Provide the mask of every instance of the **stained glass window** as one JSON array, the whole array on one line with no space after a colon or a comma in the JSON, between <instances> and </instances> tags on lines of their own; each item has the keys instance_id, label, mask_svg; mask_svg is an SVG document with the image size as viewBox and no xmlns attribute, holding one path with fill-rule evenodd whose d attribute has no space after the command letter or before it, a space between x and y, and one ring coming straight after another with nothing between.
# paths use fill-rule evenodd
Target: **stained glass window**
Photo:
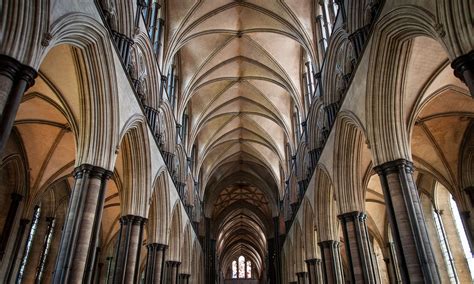
<instances>
[{"instance_id":1,"label":"stained glass window","mask_svg":"<svg viewBox=\"0 0 474 284\"><path fill-rule=\"evenodd\" d=\"M242 256L241 255L238 259L238 278L245 278L245 258Z\"/></svg>"},{"instance_id":2,"label":"stained glass window","mask_svg":"<svg viewBox=\"0 0 474 284\"><path fill-rule=\"evenodd\" d=\"M460 216L458 208L451 194L450 195L450 202L451 208L455 222L454 222L459 235L461 240L461 244L467 261L471 276L472 279L474 279L474 259L472 254L471 253L470 248L464 227L462 223L461 216Z\"/></svg>"},{"instance_id":3,"label":"stained glass window","mask_svg":"<svg viewBox=\"0 0 474 284\"><path fill-rule=\"evenodd\" d=\"M33 241L37 228L41 211L39 206L36 206L34 210L33 218L32 219L32 223L27 239L26 245L20 265L19 271L17 277L17 283L21 283L21 279L23 278L28 258L29 254L30 253Z\"/></svg>"},{"instance_id":4,"label":"stained glass window","mask_svg":"<svg viewBox=\"0 0 474 284\"><path fill-rule=\"evenodd\" d=\"M232 263L232 279L236 279L237 277L237 261L234 260Z\"/></svg>"},{"instance_id":5,"label":"stained glass window","mask_svg":"<svg viewBox=\"0 0 474 284\"><path fill-rule=\"evenodd\" d=\"M252 262L248 261L246 263L246 278L250 278L252 277L251 272L251 263Z\"/></svg>"}]
</instances>

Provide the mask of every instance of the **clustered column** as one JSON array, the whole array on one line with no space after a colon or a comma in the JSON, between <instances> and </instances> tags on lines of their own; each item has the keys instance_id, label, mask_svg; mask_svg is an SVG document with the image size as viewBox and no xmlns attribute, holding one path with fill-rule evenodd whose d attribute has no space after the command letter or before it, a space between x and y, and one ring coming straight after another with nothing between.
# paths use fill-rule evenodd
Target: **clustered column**
<instances>
[{"instance_id":1,"label":"clustered column","mask_svg":"<svg viewBox=\"0 0 474 284\"><path fill-rule=\"evenodd\" d=\"M87 164L83 164L75 169L73 174L75 181L64 226L59 252L55 267L53 283L80 283L92 279L93 266L95 262L100 226L102 215L106 182L112 176L112 172L97 166Z\"/></svg>"},{"instance_id":2,"label":"clustered column","mask_svg":"<svg viewBox=\"0 0 474 284\"><path fill-rule=\"evenodd\" d=\"M152 243L147 245L147 261L145 275L145 283L163 283L163 274L165 254L166 250L168 246L163 244L156 243Z\"/></svg>"},{"instance_id":3,"label":"clustered column","mask_svg":"<svg viewBox=\"0 0 474 284\"><path fill-rule=\"evenodd\" d=\"M440 279L433 252L424 220L420 201L418 191L413 179L413 166L412 162L402 159L385 163L374 168L380 177L382 186L390 224L396 251L402 283L440 283Z\"/></svg>"},{"instance_id":4,"label":"clustered column","mask_svg":"<svg viewBox=\"0 0 474 284\"><path fill-rule=\"evenodd\" d=\"M297 283L300 284L307 284L308 274L307 272L298 272L297 274L296 272L297 278Z\"/></svg>"},{"instance_id":5,"label":"clustered column","mask_svg":"<svg viewBox=\"0 0 474 284\"><path fill-rule=\"evenodd\" d=\"M310 284L323 283L323 277L321 269L321 259L313 258L315 259L309 259L305 261L307 265L309 282Z\"/></svg>"},{"instance_id":6,"label":"clustered column","mask_svg":"<svg viewBox=\"0 0 474 284\"><path fill-rule=\"evenodd\" d=\"M181 262L177 261L166 261L166 275L167 275L165 284L166 283L169 284L177 284L178 278L178 273Z\"/></svg>"},{"instance_id":7,"label":"clustered column","mask_svg":"<svg viewBox=\"0 0 474 284\"><path fill-rule=\"evenodd\" d=\"M349 269L351 282L360 283L364 282L367 283L377 283L378 279L375 274L377 269L378 269L374 259L369 237L366 221L367 215L363 212L354 211L342 214L338 216L341 222L346 248L346 252L349 262Z\"/></svg>"},{"instance_id":8,"label":"clustered column","mask_svg":"<svg viewBox=\"0 0 474 284\"><path fill-rule=\"evenodd\" d=\"M0 55L0 153L2 152L8 139L24 92L34 84L34 80L37 75L37 71L28 66L22 64L16 60L6 55Z\"/></svg>"},{"instance_id":9,"label":"clustered column","mask_svg":"<svg viewBox=\"0 0 474 284\"><path fill-rule=\"evenodd\" d=\"M340 242L333 240L329 240L318 243L321 249L322 257L322 266L324 273L324 282L329 284L334 283L343 283L343 278L342 265L340 253Z\"/></svg>"},{"instance_id":10,"label":"clustered column","mask_svg":"<svg viewBox=\"0 0 474 284\"><path fill-rule=\"evenodd\" d=\"M114 283L136 283L138 279L140 254L143 235L143 227L146 222L145 218L139 216L129 215L120 217L120 222L121 226L119 235L116 258L116 266L114 274Z\"/></svg>"},{"instance_id":11,"label":"clustered column","mask_svg":"<svg viewBox=\"0 0 474 284\"><path fill-rule=\"evenodd\" d=\"M1 236L0 243L0 260L2 260L5 253L6 247L14 224L15 218L16 217L19 205L22 200L23 196L17 193L12 193L11 196L11 201L3 229Z\"/></svg>"},{"instance_id":12,"label":"clustered column","mask_svg":"<svg viewBox=\"0 0 474 284\"><path fill-rule=\"evenodd\" d=\"M454 75L466 84L469 90L472 97L474 98L474 49L468 53L457 58L452 62L451 66L454 70Z\"/></svg>"},{"instance_id":13,"label":"clustered column","mask_svg":"<svg viewBox=\"0 0 474 284\"><path fill-rule=\"evenodd\" d=\"M180 273L178 279L179 279L178 284L189 284L189 282L190 274L182 273Z\"/></svg>"}]
</instances>

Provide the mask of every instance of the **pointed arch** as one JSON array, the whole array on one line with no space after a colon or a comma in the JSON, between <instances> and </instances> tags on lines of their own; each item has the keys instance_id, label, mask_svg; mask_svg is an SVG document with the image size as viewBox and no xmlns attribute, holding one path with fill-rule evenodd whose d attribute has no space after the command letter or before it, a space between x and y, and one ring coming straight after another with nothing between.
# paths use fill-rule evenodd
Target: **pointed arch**
<instances>
[{"instance_id":1,"label":"pointed arch","mask_svg":"<svg viewBox=\"0 0 474 284\"><path fill-rule=\"evenodd\" d=\"M181 243L183 235L182 228L182 217L180 201L178 200L175 204L172 213L172 217L170 226L169 237L169 241L168 260L176 261L180 262L182 261L181 248L182 243Z\"/></svg>"},{"instance_id":2,"label":"pointed arch","mask_svg":"<svg viewBox=\"0 0 474 284\"><path fill-rule=\"evenodd\" d=\"M365 191L363 185L363 169L361 168L362 160L362 148L365 141L365 132L359 120L353 113L346 111L340 112L336 121L336 133L335 137L334 158L339 163L335 163L334 170L335 181L334 186L339 205L340 212L345 213L355 211L363 212L365 207Z\"/></svg>"},{"instance_id":3,"label":"pointed arch","mask_svg":"<svg viewBox=\"0 0 474 284\"><path fill-rule=\"evenodd\" d=\"M113 169L115 148L119 139L118 91L112 49L109 39L109 34L105 27L94 19L86 15L78 13L72 13L60 18L51 25L50 33L52 39L39 61L39 64L48 52L57 45L68 44L75 47L74 52L76 63L76 67L80 75L79 94L81 103L77 146L76 165L80 165L86 163L102 167L106 169Z\"/></svg>"},{"instance_id":4,"label":"pointed arch","mask_svg":"<svg viewBox=\"0 0 474 284\"><path fill-rule=\"evenodd\" d=\"M151 195L150 151L147 126L145 118L141 115L133 115L126 123L122 130L121 139L121 147L122 161L123 165L122 170L124 188L120 193L122 202L122 214L128 214L145 217L147 214L149 205L148 200Z\"/></svg>"},{"instance_id":5,"label":"pointed arch","mask_svg":"<svg viewBox=\"0 0 474 284\"><path fill-rule=\"evenodd\" d=\"M168 181L166 169L163 166L158 172L153 183L153 191L151 197L151 202L148 217L148 233L149 243L155 243L168 244L169 221L170 217L169 214L171 210L169 202L169 181Z\"/></svg>"},{"instance_id":6,"label":"pointed arch","mask_svg":"<svg viewBox=\"0 0 474 284\"><path fill-rule=\"evenodd\" d=\"M337 206L333 184L328 173L326 168L319 163L316 169L316 179L317 183L315 189L315 199L316 215L318 234L318 238L320 242L328 240L339 240L337 213Z\"/></svg>"}]
</instances>

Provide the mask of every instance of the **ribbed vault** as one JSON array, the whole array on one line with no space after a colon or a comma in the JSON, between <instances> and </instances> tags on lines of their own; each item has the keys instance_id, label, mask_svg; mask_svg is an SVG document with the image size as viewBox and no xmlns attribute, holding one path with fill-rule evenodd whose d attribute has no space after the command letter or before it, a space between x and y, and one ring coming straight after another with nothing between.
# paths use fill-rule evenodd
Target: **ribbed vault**
<instances>
[{"instance_id":1,"label":"ribbed vault","mask_svg":"<svg viewBox=\"0 0 474 284\"><path fill-rule=\"evenodd\" d=\"M253 263L259 275L265 270L264 265L267 252L267 239L273 235L272 218L277 216L279 203L284 193L284 183L288 176L288 152L296 149L294 121L295 114L304 117L304 107L302 74L306 63L314 52L312 34L311 14L314 9L312 1L268 1L260 0L240 1L220 0L216 1L169 1L166 8L168 13L168 38L171 44L165 52L164 73L173 69L179 75L178 86L180 95L176 103L176 119L181 122L186 115L189 138L186 148L187 155L195 157L194 175L200 177L200 194L204 201L204 215L211 219L221 271L227 271L232 261L242 255Z\"/></svg>"}]
</instances>

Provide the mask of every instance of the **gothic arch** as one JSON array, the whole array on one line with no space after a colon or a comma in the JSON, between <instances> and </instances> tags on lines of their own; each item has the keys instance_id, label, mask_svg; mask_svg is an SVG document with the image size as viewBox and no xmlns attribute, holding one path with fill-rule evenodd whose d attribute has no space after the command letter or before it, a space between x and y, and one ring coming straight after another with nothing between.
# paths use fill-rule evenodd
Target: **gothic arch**
<instances>
[{"instance_id":1,"label":"gothic arch","mask_svg":"<svg viewBox=\"0 0 474 284\"><path fill-rule=\"evenodd\" d=\"M326 113L324 107L323 100L319 97L316 102L314 102L310 110L307 124L309 145L309 150L312 150L320 148L322 149L327 138L326 135L329 135L329 126ZM324 133L326 130L327 134Z\"/></svg>"},{"instance_id":2,"label":"gothic arch","mask_svg":"<svg viewBox=\"0 0 474 284\"><path fill-rule=\"evenodd\" d=\"M293 238L295 238L295 246L294 250L296 263L295 264L295 273L304 272L308 269L306 269L305 260L305 252L306 252L304 236L299 220L295 220L293 226Z\"/></svg>"},{"instance_id":3,"label":"gothic arch","mask_svg":"<svg viewBox=\"0 0 474 284\"><path fill-rule=\"evenodd\" d=\"M9 0L2 3L1 19L15 18L15 21L7 21L8 24L3 23L0 27L1 41L1 47L0 54L5 54L19 61L24 64L32 67L37 70L39 68L41 61L40 59L43 48L40 43L44 38L44 34L48 29L49 14L50 0L42 0L32 3L20 2L13 0ZM20 41L23 48L18 48ZM13 23L15 25L7 25Z\"/></svg>"},{"instance_id":4,"label":"gothic arch","mask_svg":"<svg viewBox=\"0 0 474 284\"><path fill-rule=\"evenodd\" d=\"M340 211L344 213L348 212L357 211L363 212L365 207L365 191L363 187L363 171L362 167L363 157L363 144L365 140L364 130L361 123L353 113L342 111L338 116L336 122L336 128L334 154L334 159L338 161L334 167L334 176L335 183L334 185Z\"/></svg>"},{"instance_id":5,"label":"gothic arch","mask_svg":"<svg viewBox=\"0 0 474 284\"><path fill-rule=\"evenodd\" d=\"M121 139L121 152L122 171L124 187L122 192L120 192L122 203L122 213L138 216L147 216L148 208L148 199L151 194L151 177L150 168L151 162L149 161L150 153L147 125L143 116L135 115L128 120L122 130Z\"/></svg>"},{"instance_id":6,"label":"gothic arch","mask_svg":"<svg viewBox=\"0 0 474 284\"><path fill-rule=\"evenodd\" d=\"M108 37L108 31L98 22L86 15L77 13L72 13L59 19L51 25L51 42L47 43L48 47L43 55L56 45L67 44L74 46L77 63L78 72L82 74L79 94L81 103L78 135L76 165L87 163L109 169L113 168L113 157L119 136L118 102L116 80L112 50Z\"/></svg>"},{"instance_id":7,"label":"gothic arch","mask_svg":"<svg viewBox=\"0 0 474 284\"><path fill-rule=\"evenodd\" d=\"M317 183L315 189L315 198L316 216L318 232L318 241L335 240L339 240L339 233L337 217L337 204L336 202L333 184L327 171L323 165L317 165L315 176Z\"/></svg>"},{"instance_id":8,"label":"gothic arch","mask_svg":"<svg viewBox=\"0 0 474 284\"><path fill-rule=\"evenodd\" d=\"M155 57L148 36L145 32L140 32L135 37L135 42L132 48L130 63L132 67L128 70L133 80L136 80L143 92L145 105L157 110L160 104L159 97L161 85L161 76L159 70L156 69L155 62ZM139 91L139 95L141 95Z\"/></svg>"},{"instance_id":9,"label":"gothic arch","mask_svg":"<svg viewBox=\"0 0 474 284\"><path fill-rule=\"evenodd\" d=\"M172 212L170 229L169 234L169 248L167 258L169 260L181 262L182 260L182 251L181 247L182 243L181 243L183 235L182 228L183 230L182 221L180 201L178 200L175 204Z\"/></svg>"},{"instance_id":10,"label":"gothic arch","mask_svg":"<svg viewBox=\"0 0 474 284\"><path fill-rule=\"evenodd\" d=\"M182 262L180 268L180 273L187 274L191 274L192 268L192 248L193 250L192 243L191 229L192 230L189 220L185 227L181 246L182 250L182 258L181 256Z\"/></svg>"},{"instance_id":11,"label":"gothic arch","mask_svg":"<svg viewBox=\"0 0 474 284\"><path fill-rule=\"evenodd\" d=\"M304 233L305 255L305 260L313 259L319 256L317 245L316 235L315 220L312 207L310 201L305 197L303 201L303 221L304 225L303 229Z\"/></svg>"},{"instance_id":12,"label":"gothic arch","mask_svg":"<svg viewBox=\"0 0 474 284\"><path fill-rule=\"evenodd\" d=\"M406 70L408 52L410 45L410 40L418 36L426 36L440 41L437 34L435 17L418 7L400 7L381 17L375 28L376 37L373 38L372 49L369 60L375 68L371 68L368 73L366 106L367 120L367 131L373 155L375 165L401 158L411 160L406 130L403 116L404 112L404 93L402 89L402 80L393 78L400 78L400 74ZM375 129L386 129L382 132Z\"/></svg>"},{"instance_id":13,"label":"gothic arch","mask_svg":"<svg viewBox=\"0 0 474 284\"><path fill-rule=\"evenodd\" d=\"M331 40L328 47L328 52L326 56L325 63L326 69L325 67L322 75L324 79L323 87L324 93L322 99L326 105L336 103L340 106L343 99L341 92L338 92L338 79L346 80L343 76L351 73L353 71L346 66L348 60L351 61L351 57L350 53L352 49L352 43L348 40L348 35L345 29L341 28L334 31L331 36ZM343 66L338 66L342 63ZM349 82L345 82L346 85Z\"/></svg>"},{"instance_id":14,"label":"gothic arch","mask_svg":"<svg viewBox=\"0 0 474 284\"><path fill-rule=\"evenodd\" d=\"M166 102L164 101L160 103L159 112L159 120L158 135L158 142L161 146L161 150L170 153L174 153L176 137L176 133L175 120L172 107Z\"/></svg>"},{"instance_id":15,"label":"gothic arch","mask_svg":"<svg viewBox=\"0 0 474 284\"><path fill-rule=\"evenodd\" d=\"M132 38L134 34L134 17L135 13L133 11L137 9L135 2L131 1L111 0L100 0L103 11L108 24L112 30L121 34L129 38Z\"/></svg>"},{"instance_id":16,"label":"gothic arch","mask_svg":"<svg viewBox=\"0 0 474 284\"><path fill-rule=\"evenodd\" d=\"M148 219L148 237L149 243L155 243L168 244L169 221L171 217L169 215L171 211L169 203L169 185L168 176L165 169L162 167L156 175L153 184L153 191L151 197L151 201Z\"/></svg>"}]
</instances>

